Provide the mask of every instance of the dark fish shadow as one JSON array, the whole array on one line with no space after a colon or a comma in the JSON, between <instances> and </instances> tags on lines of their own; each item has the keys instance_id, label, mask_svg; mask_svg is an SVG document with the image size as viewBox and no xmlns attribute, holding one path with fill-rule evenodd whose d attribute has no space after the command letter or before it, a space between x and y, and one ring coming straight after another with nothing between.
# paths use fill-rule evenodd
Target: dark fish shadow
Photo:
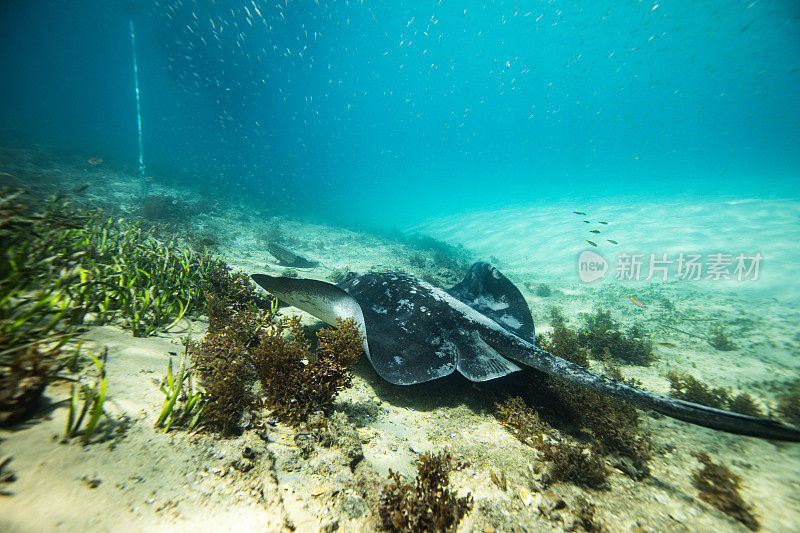
<instances>
[{"instance_id":1,"label":"dark fish shadow","mask_svg":"<svg viewBox=\"0 0 800 533\"><path fill-rule=\"evenodd\" d=\"M525 368L506 376L483 382L472 382L456 372L446 377L415 385L394 385L381 378L364 355L353 368L353 372L370 384L377 400L383 401L395 407L401 407L420 412L431 412L441 408L455 408L464 406L477 416L494 415L499 404L512 397L520 396L526 404L533 407L547 421L559 429L584 440L588 436L575 424L574 415L569 407L553 394L548 382L549 378L547 374L531 368Z\"/></svg>"},{"instance_id":2,"label":"dark fish shadow","mask_svg":"<svg viewBox=\"0 0 800 533\"><path fill-rule=\"evenodd\" d=\"M457 371L445 377L414 385L395 385L388 382L378 375L365 356L353 367L354 374L369 383L378 399L392 405L422 412L427 412L444 407L452 408L464 406L476 414L494 413L495 403L503 401L507 397L519 394L527 397L525 389L531 388L524 385L525 379L520 380L515 374L479 383L470 381ZM538 372L522 370L526 376L535 375L538 380L545 376Z\"/></svg>"}]
</instances>

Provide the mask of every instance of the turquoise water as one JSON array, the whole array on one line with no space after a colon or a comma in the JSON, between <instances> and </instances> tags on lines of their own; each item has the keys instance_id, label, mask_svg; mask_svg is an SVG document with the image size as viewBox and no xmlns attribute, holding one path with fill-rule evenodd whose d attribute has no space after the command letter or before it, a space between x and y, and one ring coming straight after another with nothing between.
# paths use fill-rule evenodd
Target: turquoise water
<instances>
[{"instance_id":1,"label":"turquoise water","mask_svg":"<svg viewBox=\"0 0 800 533\"><path fill-rule=\"evenodd\" d=\"M33 1L4 3L0 9L0 125L8 138L48 142L136 170L137 149L129 19L136 23L146 171L157 180L191 188L203 185L254 204L349 223L405 227L433 217L465 211L568 200L595 202L719 198L797 198L800 194L800 7L793 1L771 2L444 2L352 0L85 2Z\"/></svg>"},{"instance_id":2,"label":"turquoise water","mask_svg":"<svg viewBox=\"0 0 800 533\"><path fill-rule=\"evenodd\" d=\"M540 341L557 330L556 310L576 332L591 314L605 310L627 331L644 331L656 355L650 366L620 364L622 375L654 393L670 395L670 372L689 373L715 389L751 394L763 414L794 423L779 402L797 387L800 365L800 6L797 0L612 1L202 0L25 0L0 2L0 188L34 185L34 193L60 191L74 204L101 206L115 220L133 219L211 252L238 271L338 282L347 272L390 271L414 275L446 289L459 281L472 261L491 261L518 287L529 306ZM701 502L692 480L693 452L709 452L744 478L744 494L768 532L800 530L800 447L714 431L642 411L642 427L654 440L651 479L635 483L615 470L609 491L543 484L530 447L519 442L493 417L490 390L464 381L431 382L430 389L398 387L382 380L364 359L333 410L347 420L370 474L354 473L355 462L318 455L299 471L301 448L265 434L258 440L273 465L252 472L273 485L252 492L252 514L239 506L253 479L233 474L231 458L245 455L232 440L190 441L153 432L166 354L178 350L184 334L200 339L206 330L203 317L185 318L173 331L136 339L118 325L91 326L83 337L91 350L110 345L110 401L133 420L128 435L109 446L62 446L50 438L64 427L67 393L52 386L52 417L1 437L19 462L19 497L0 499L0 516L24 530L97 527L140 530L143 516L155 525L221 524L215 529L279 529L278 522L319 529L368 530L369 515L332 514L334 499L384 485L388 470L412 472L419 452L451 449L466 466L451 485L475 494L476 510L462 531L511 530L521 524L568 528L552 511L586 493L612 529L740 531L745 528ZM319 265L291 270L268 251L277 242ZM142 115L137 118L131 26L134 32ZM101 480L102 510L84 491ZM685 275L684 257L699 260L697 277ZM509 491L486 476L508 471ZM635 258L642 268L627 276L626 262ZM610 372L600 359L590 361L594 372ZM304 325L318 329L320 322L305 314ZM501 391L513 381L487 383ZM301 311L282 306L284 317Z\"/></svg>"},{"instance_id":3,"label":"turquoise water","mask_svg":"<svg viewBox=\"0 0 800 533\"><path fill-rule=\"evenodd\" d=\"M425 233L538 278L575 280L576 257L587 248L613 261L620 253L669 254L674 260L683 252L765 255L758 283L706 285L788 302L800 301L797 279L800 178L800 11L796 2L619 3L519 2L236 1L70 2L35 0L0 7L0 129L3 145L39 146L82 162L98 156L104 165L89 170L138 183L147 175L150 192L217 201L217 206L241 207L257 221L273 215L368 230L397 228ZM140 94L144 170L140 172L130 24L135 28Z\"/></svg>"}]
</instances>

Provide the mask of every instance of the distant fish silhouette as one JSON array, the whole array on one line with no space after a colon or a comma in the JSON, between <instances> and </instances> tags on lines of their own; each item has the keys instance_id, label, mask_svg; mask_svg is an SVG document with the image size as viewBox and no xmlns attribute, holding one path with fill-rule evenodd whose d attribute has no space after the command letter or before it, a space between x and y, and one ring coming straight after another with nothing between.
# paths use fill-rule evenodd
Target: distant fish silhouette
<instances>
[{"instance_id":1,"label":"distant fish silhouette","mask_svg":"<svg viewBox=\"0 0 800 533\"><path fill-rule=\"evenodd\" d=\"M599 224L607 225L608 223L609 222L602 221L598 221Z\"/></svg>"},{"instance_id":2,"label":"distant fish silhouette","mask_svg":"<svg viewBox=\"0 0 800 533\"><path fill-rule=\"evenodd\" d=\"M591 245L591 246L596 247L598 246L595 242L588 240L585 241Z\"/></svg>"},{"instance_id":3,"label":"distant fish silhouette","mask_svg":"<svg viewBox=\"0 0 800 533\"><path fill-rule=\"evenodd\" d=\"M573 211L573 213L579 215L586 216L586 214L585 212L577 211Z\"/></svg>"},{"instance_id":4,"label":"distant fish silhouette","mask_svg":"<svg viewBox=\"0 0 800 533\"><path fill-rule=\"evenodd\" d=\"M614 240L608 239L607 241L612 244L617 245L618 243L618 242Z\"/></svg>"},{"instance_id":5,"label":"distant fish silhouette","mask_svg":"<svg viewBox=\"0 0 800 533\"><path fill-rule=\"evenodd\" d=\"M87 162L92 165L98 165L102 163L103 161L101 158L93 157L89 159L88 160Z\"/></svg>"},{"instance_id":6,"label":"distant fish silhouette","mask_svg":"<svg viewBox=\"0 0 800 533\"><path fill-rule=\"evenodd\" d=\"M601 232L598 230L594 229L589 231L591 232L589 233L598 234Z\"/></svg>"},{"instance_id":7,"label":"distant fish silhouette","mask_svg":"<svg viewBox=\"0 0 800 533\"><path fill-rule=\"evenodd\" d=\"M299 268L313 268L318 266L319 262L307 259L275 243L269 243L267 247L271 255L273 255L278 261L278 263L284 266Z\"/></svg>"},{"instance_id":8,"label":"distant fish silhouette","mask_svg":"<svg viewBox=\"0 0 800 533\"><path fill-rule=\"evenodd\" d=\"M582 222L589 224L590 222L589 220L585 220Z\"/></svg>"}]
</instances>

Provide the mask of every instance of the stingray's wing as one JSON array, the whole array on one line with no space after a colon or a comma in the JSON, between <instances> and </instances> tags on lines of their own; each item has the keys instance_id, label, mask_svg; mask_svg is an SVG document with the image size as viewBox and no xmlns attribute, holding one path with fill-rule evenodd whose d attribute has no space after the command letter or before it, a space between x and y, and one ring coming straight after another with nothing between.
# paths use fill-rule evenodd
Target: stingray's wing
<instances>
[{"instance_id":1,"label":"stingray's wing","mask_svg":"<svg viewBox=\"0 0 800 533\"><path fill-rule=\"evenodd\" d=\"M373 367L382 378L395 385L410 385L425 382L446 376L455 371L458 354L458 347L449 337L440 335L438 331L424 330L413 325L406 327L397 318L388 315L388 310L379 306L370 306L365 309L365 317L371 350L369 359Z\"/></svg>"},{"instance_id":2,"label":"stingray's wing","mask_svg":"<svg viewBox=\"0 0 800 533\"><path fill-rule=\"evenodd\" d=\"M478 313L442 290L412 276L395 273L371 273L346 279L341 286L359 302L364 314L370 345L370 361L379 375L393 384L406 385L421 383L446 376L457 370L472 381L483 381L503 376L521 368L501 355L485 342L465 313L478 317Z\"/></svg>"},{"instance_id":3,"label":"stingray's wing","mask_svg":"<svg viewBox=\"0 0 800 533\"><path fill-rule=\"evenodd\" d=\"M397 314L392 317L382 316L383 309L375 313L371 307L364 310L370 344L370 361L379 375L386 380L396 385L409 385L421 383L447 376L457 370L469 380L479 382L501 377L521 369L516 364L505 358L487 343L477 331L461 331L456 324L447 319L450 309L432 310L421 310L415 305L407 316ZM434 321L426 320L428 313L439 315Z\"/></svg>"},{"instance_id":4,"label":"stingray's wing","mask_svg":"<svg viewBox=\"0 0 800 533\"><path fill-rule=\"evenodd\" d=\"M260 274L254 274L250 277L260 286L279 299L318 318L329 325L337 325L337 318L345 319L349 318L353 319L359 331L364 337L363 348L369 357L366 327L362 310L357 301L345 291L333 284L317 280L283 277L276 277Z\"/></svg>"},{"instance_id":5,"label":"stingray's wing","mask_svg":"<svg viewBox=\"0 0 800 533\"><path fill-rule=\"evenodd\" d=\"M447 291L452 296L489 318L511 333L529 342L534 343L534 325L529 307L523 296L517 287L496 268L486 262L478 262L473 264L463 280Z\"/></svg>"}]
</instances>

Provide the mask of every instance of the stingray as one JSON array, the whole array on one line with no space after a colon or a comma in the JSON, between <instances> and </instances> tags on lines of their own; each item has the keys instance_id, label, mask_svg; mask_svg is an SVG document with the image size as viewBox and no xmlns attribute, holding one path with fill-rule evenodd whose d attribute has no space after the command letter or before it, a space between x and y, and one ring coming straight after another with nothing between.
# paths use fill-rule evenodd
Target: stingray
<instances>
[{"instance_id":1,"label":"stingray","mask_svg":"<svg viewBox=\"0 0 800 533\"><path fill-rule=\"evenodd\" d=\"M319 265L318 261L310 260L291 251L284 247L275 243L269 243L267 246L268 250L277 260L280 265L285 266L299 268L313 268Z\"/></svg>"},{"instance_id":2,"label":"stingray","mask_svg":"<svg viewBox=\"0 0 800 533\"><path fill-rule=\"evenodd\" d=\"M391 272L383 273L349 274L338 285L316 280L253 274L252 280L279 299L309 313L328 324L335 325L338 318L352 318L364 336L363 349L376 372L384 379L395 385L413 385L441 378L456 372L475 383L502 377L527 366L587 388L623 399L642 408L651 409L673 418L722 431L770 439L800 442L800 430L773 420L735 413L656 394L607 377L570 362L536 346L533 319L525 299L517 287L496 268L487 263L480 262L473 264L463 281L446 291L411 275Z\"/></svg>"}]
</instances>

